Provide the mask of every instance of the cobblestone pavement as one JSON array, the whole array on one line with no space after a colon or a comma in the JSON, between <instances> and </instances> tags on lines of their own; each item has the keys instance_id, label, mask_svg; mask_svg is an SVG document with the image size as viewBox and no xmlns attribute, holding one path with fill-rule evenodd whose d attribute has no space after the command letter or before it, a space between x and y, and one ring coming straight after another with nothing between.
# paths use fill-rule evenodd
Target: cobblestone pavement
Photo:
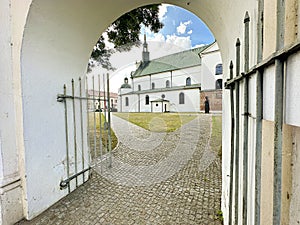
<instances>
[{"instance_id":1,"label":"cobblestone pavement","mask_svg":"<svg viewBox=\"0 0 300 225\"><path fill-rule=\"evenodd\" d=\"M94 169L91 179L72 193L63 199L34 220L21 222L18 224L107 224L111 225L118 224L147 224L151 225L162 224L168 225L175 224L197 225L216 224L222 224L217 215L220 209L221 185L221 162L214 152L210 149L211 115L199 115L197 118L176 131L171 133L152 133L119 118L113 116L113 127L119 140L119 144L112 154L112 168L108 168L105 163L102 167L98 164Z\"/></svg>"}]
</instances>

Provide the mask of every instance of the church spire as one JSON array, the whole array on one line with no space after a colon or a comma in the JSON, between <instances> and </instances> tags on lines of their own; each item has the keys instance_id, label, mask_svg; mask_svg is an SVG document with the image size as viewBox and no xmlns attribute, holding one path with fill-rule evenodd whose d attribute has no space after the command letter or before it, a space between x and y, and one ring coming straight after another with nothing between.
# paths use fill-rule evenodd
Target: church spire
<instances>
[{"instance_id":1,"label":"church spire","mask_svg":"<svg viewBox=\"0 0 300 225\"><path fill-rule=\"evenodd\" d=\"M146 41L146 34L144 34L144 41L143 45L142 60L144 62L148 62L150 60L148 48L148 45Z\"/></svg>"}]
</instances>

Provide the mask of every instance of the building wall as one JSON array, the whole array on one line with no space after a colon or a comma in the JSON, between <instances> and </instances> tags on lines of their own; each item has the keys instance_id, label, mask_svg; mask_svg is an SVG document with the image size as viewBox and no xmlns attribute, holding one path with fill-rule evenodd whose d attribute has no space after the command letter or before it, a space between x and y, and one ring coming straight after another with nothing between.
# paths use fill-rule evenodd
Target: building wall
<instances>
[{"instance_id":1,"label":"building wall","mask_svg":"<svg viewBox=\"0 0 300 225\"><path fill-rule=\"evenodd\" d=\"M84 74L89 56L92 48L102 32L116 19L124 13L142 5L155 3L151 0L131 1L117 0L104 3L96 0L88 0L83 2L67 0L62 1L54 0L50 1L36 0L18 1L0 0L1 18L0 22L2 29L0 36L1 47L0 64L1 89L0 98L2 106L0 110L1 174L1 191L7 194L6 205L1 205L1 223L6 224L14 223L20 216L20 200L16 201L12 196L20 196L20 191L23 190L23 199L24 217L32 218L67 194L57 188L58 181L65 175L59 168L63 168L64 150L63 129L61 115L63 111L62 106L57 106L56 97L62 90L62 85L69 82L75 75ZM243 19L247 10L251 18L250 29L250 68L257 63L257 24L258 20L257 1L243 1L239 0L223 1L212 0L210 1L193 1L189 4L183 1L169 1L194 13L207 23L219 44L224 65L224 80L229 78L229 64L231 60L235 63L235 45L237 37L243 42ZM296 116L299 111L299 96L296 85L297 81L296 76L299 66L299 52L289 57L285 66L286 70L286 82L288 86L285 90L285 123L293 128L293 144L292 192L289 212L291 225L299 221L299 165L298 159L299 151L299 122ZM228 223L229 204L230 138L231 121L228 91L223 92L223 118L222 203L222 210L224 214L224 224ZM276 38L276 0L264 0L264 48L263 55L265 60L274 53ZM287 0L286 5L286 46L298 43L300 30L298 12L299 1ZM272 117L272 112L268 113L269 107L274 107L273 100L274 96L273 87L266 85L268 91L264 91L265 96L271 96L264 99L264 122ZM263 129L264 139L264 146L271 146L272 138L270 126L264 124ZM262 185L272 187L272 181L268 181L272 175L272 171L262 177ZM269 223L268 217L273 215L270 211L267 215L263 210L267 210L273 204L271 198L268 207L262 210L261 215L266 215L260 219ZM264 81L273 79L275 70L269 69L265 70ZM18 183L18 188L13 187L19 180L21 175L22 187ZM272 163L273 158L267 155L266 162ZM249 205L249 211L253 210L253 206ZM240 53L243 57L243 47ZM264 153L272 152L267 149ZM254 155L253 149L249 154ZM241 66L244 60L242 56ZM41 133L41 127L45 128ZM281 196L287 196L286 192ZM253 194L249 198L254 199ZM17 211L8 210L12 208ZM270 190L267 194L272 194ZM242 214L240 209L240 218Z\"/></svg>"},{"instance_id":2,"label":"building wall","mask_svg":"<svg viewBox=\"0 0 300 225\"><path fill-rule=\"evenodd\" d=\"M207 96L209 100L210 107L210 111L217 111L221 112L222 110L222 90L213 90L209 91L209 90L207 91L201 91L200 94L200 111L204 111L205 109L205 97Z\"/></svg>"},{"instance_id":3,"label":"building wall","mask_svg":"<svg viewBox=\"0 0 300 225\"><path fill-rule=\"evenodd\" d=\"M166 81L169 80L170 82L170 87L181 86L185 86L186 84L186 80L189 76L191 79L191 84L199 84L202 79L201 70L201 66L194 66L196 67L192 67L178 70L165 72L161 73L144 76L133 78L134 86L134 91L138 91L138 85L142 86L141 87L141 90L147 90L152 89L151 83L155 83L155 89L164 88L166 88ZM215 87L215 81L210 81L213 82L209 85ZM203 89L208 89L209 86L204 86ZM212 78L211 74L209 74Z\"/></svg>"},{"instance_id":4,"label":"building wall","mask_svg":"<svg viewBox=\"0 0 300 225\"><path fill-rule=\"evenodd\" d=\"M199 107L200 103L199 94L200 96L199 89L187 89L189 90L177 91L170 91L150 93L138 94L132 94L124 95L120 96L120 100L118 100L122 102L122 112L151 112L151 101L157 100L162 98L162 95L165 95L165 100L168 100L170 105L169 107L169 111L174 112L201 112ZM185 104L179 104L179 95L181 92L184 93L185 99ZM129 106L125 106L125 98L128 97L129 101ZM149 97L149 105L146 105L146 95L150 96Z\"/></svg>"},{"instance_id":5,"label":"building wall","mask_svg":"<svg viewBox=\"0 0 300 225\"><path fill-rule=\"evenodd\" d=\"M138 85L142 86L141 87L141 90L147 90L151 89L150 76L144 76L136 78L134 80L134 89L132 90L137 91L138 91Z\"/></svg>"},{"instance_id":6,"label":"building wall","mask_svg":"<svg viewBox=\"0 0 300 225\"><path fill-rule=\"evenodd\" d=\"M191 84L200 84L201 80L201 66L196 66L194 67L186 68L179 70L173 71L172 74L172 87L177 86L182 86L186 85L186 80L189 76L191 79ZM199 60L200 62L200 59Z\"/></svg>"},{"instance_id":7,"label":"building wall","mask_svg":"<svg viewBox=\"0 0 300 225\"><path fill-rule=\"evenodd\" d=\"M202 59L201 70L201 78L200 82L202 86L202 90L211 90L216 88L216 80L218 79L222 79L222 74L218 75L216 75L216 65L218 64L222 64L221 54L218 50L218 46L219 45L215 44L209 48L202 53L201 55Z\"/></svg>"},{"instance_id":8,"label":"building wall","mask_svg":"<svg viewBox=\"0 0 300 225\"><path fill-rule=\"evenodd\" d=\"M166 82L168 79L171 84L171 73L169 72L165 72L163 73L151 75L151 77L150 79L150 76L148 76L149 80L148 79L150 88L152 88L151 84L153 83L155 84L155 88L157 89L162 88L166 88ZM151 79L151 83L150 80ZM144 90L146 90L145 88Z\"/></svg>"}]
</instances>

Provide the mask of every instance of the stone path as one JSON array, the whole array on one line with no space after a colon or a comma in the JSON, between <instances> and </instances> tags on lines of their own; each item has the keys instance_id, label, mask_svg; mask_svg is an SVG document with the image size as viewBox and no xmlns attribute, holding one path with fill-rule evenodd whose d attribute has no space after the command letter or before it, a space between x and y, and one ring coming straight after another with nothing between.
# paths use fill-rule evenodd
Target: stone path
<instances>
[{"instance_id":1,"label":"stone path","mask_svg":"<svg viewBox=\"0 0 300 225\"><path fill-rule=\"evenodd\" d=\"M145 130L117 117L113 117L113 127L119 140L119 144L112 155L113 168L97 165L90 180L68 196L56 204L34 220L20 222L20 224L124 224L147 224L151 225L162 224L201 224L222 224L217 218L217 213L220 209L221 185L221 163L214 152L210 151L211 117L207 115L199 115L197 118L176 131L171 133L153 133Z\"/></svg>"}]
</instances>

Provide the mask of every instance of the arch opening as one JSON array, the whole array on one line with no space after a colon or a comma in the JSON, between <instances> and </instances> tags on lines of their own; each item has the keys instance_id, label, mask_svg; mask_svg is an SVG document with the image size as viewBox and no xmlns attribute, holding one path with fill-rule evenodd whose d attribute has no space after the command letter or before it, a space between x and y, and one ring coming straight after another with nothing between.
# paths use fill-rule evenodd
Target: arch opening
<instances>
[{"instance_id":1,"label":"arch opening","mask_svg":"<svg viewBox=\"0 0 300 225\"><path fill-rule=\"evenodd\" d=\"M22 49L22 81L23 97L24 119L24 136L26 140L25 147L25 159L30 159L25 166L26 173L30 174L26 179L26 195L28 207L28 214L26 215L28 219L32 218L47 206L66 194L66 191L55 191L51 197L43 202L34 202L30 200L43 195L50 190L46 189L42 190L38 187L34 185L36 177L40 174L47 173L54 164L45 165L36 175L34 162L39 161L50 151L46 148L37 155L35 153L39 147L39 143L45 143L52 149L56 149L51 156L55 162L59 162L63 156L60 150L60 146L63 146L65 141L63 137L56 137L57 124L63 130L64 118L62 117L63 107L57 107L56 95L62 92L62 87L64 83L68 83L75 76L79 76L85 73L86 69L86 63L89 56L91 47L99 36L99 31L103 30L118 16L129 10L138 6L134 3L130 3L124 7L116 7L116 3L109 3L104 10L97 1L89 1L93 4L75 4L71 6L66 3L60 3L61 7L60 10L56 10L57 1L50 2L46 2L35 0L30 9L25 31ZM50 188L57 185L53 180L59 180L63 177L64 171L63 167L58 166L56 173L47 181ZM41 132L34 124L33 119L41 122L40 125L46 128ZM200 15L206 7L202 5L197 15ZM205 20L210 21L210 16L204 13ZM187 5L179 5L194 12ZM216 27L214 20L211 20L211 27ZM40 108L40 102L48 106ZM207 2L207 8L211 9L212 5ZM101 12L93 13L97 9L101 9ZM52 118L48 117L51 112ZM217 33L220 31L212 29ZM33 86L37 87L34 89L30 88ZM55 123L53 123L53 118L55 118ZM96 30L94 27L100 27ZM43 93L42 97L39 93ZM164 105L165 109L168 107Z\"/></svg>"}]
</instances>

